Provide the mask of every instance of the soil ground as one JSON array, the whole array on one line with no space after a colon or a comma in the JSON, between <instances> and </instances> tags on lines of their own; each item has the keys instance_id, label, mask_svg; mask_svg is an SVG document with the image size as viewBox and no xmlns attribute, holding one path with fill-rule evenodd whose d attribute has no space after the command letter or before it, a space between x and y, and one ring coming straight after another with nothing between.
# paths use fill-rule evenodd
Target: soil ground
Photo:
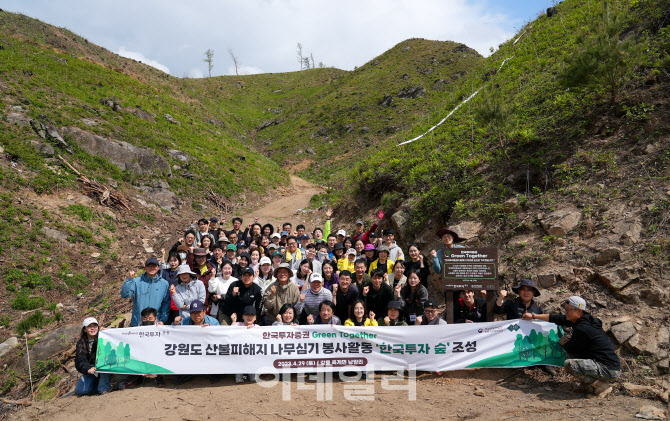
<instances>
[{"instance_id":1,"label":"soil ground","mask_svg":"<svg viewBox=\"0 0 670 421\"><path fill-rule=\"evenodd\" d=\"M315 381L308 380L300 384L294 374L290 380L290 398L285 400L281 383L271 388L265 388L255 383L235 384L231 374L214 384L202 375L190 382L176 387L170 378L165 388L158 388L152 379L148 379L143 386L91 397L69 397L49 403L35 405L13 415L11 419L22 420L48 419L53 421L66 420L70 421L98 419L184 420L247 419L272 420L276 419L305 420L320 418L342 419L354 416L363 420L418 419L475 420L563 420L571 418L583 420L633 420L640 407L650 405L663 408L659 402L613 394L603 399L589 399L583 394L570 391L571 382L559 377L537 380L536 370L519 370L487 369L489 370L449 372L441 376L430 373L417 373L416 401L409 401L407 390L388 390L390 385L406 385L408 380L383 382L379 374L372 384L361 380L351 383L341 382L336 375L332 385L332 398L319 399ZM372 400L345 400L345 388L373 386Z\"/></svg>"}]
</instances>

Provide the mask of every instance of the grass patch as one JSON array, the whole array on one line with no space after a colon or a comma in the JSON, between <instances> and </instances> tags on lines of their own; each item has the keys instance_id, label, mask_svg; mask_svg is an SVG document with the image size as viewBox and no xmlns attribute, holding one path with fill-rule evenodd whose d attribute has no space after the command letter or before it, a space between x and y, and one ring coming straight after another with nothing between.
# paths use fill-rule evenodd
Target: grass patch
<instances>
[{"instance_id":1,"label":"grass patch","mask_svg":"<svg viewBox=\"0 0 670 421\"><path fill-rule=\"evenodd\" d=\"M34 296L32 297L28 295L28 293L21 291L10 301L10 308L17 310L31 310L43 307L46 305L46 300L44 297Z\"/></svg>"},{"instance_id":2,"label":"grass patch","mask_svg":"<svg viewBox=\"0 0 670 421\"><path fill-rule=\"evenodd\" d=\"M26 318L20 321L16 326L16 330L19 335L23 335L24 333L28 333L35 329L40 329L48 323L48 319L44 317L43 313L38 310L31 314Z\"/></svg>"}]
</instances>

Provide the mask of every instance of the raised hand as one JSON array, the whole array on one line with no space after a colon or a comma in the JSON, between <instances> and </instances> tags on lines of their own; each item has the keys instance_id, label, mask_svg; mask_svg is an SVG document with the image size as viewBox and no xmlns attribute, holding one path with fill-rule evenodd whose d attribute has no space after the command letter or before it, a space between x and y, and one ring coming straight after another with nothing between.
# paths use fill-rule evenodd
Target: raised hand
<instances>
[{"instance_id":1,"label":"raised hand","mask_svg":"<svg viewBox=\"0 0 670 421\"><path fill-rule=\"evenodd\" d=\"M375 318L376 314L372 311L369 311L369 318L373 320L375 320Z\"/></svg>"},{"instance_id":2,"label":"raised hand","mask_svg":"<svg viewBox=\"0 0 670 421\"><path fill-rule=\"evenodd\" d=\"M314 316L311 314L310 313L307 317L307 321L310 325L314 323Z\"/></svg>"},{"instance_id":3,"label":"raised hand","mask_svg":"<svg viewBox=\"0 0 670 421\"><path fill-rule=\"evenodd\" d=\"M416 318L415 325L421 325L423 319L422 316L417 316Z\"/></svg>"},{"instance_id":4,"label":"raised hand","mask_svg":"<svg viewBox=\"0 0 670 421\"><path fill-rule=\"evenodd\" d=\"M383 219L385 214L386 213L382 210L378 211L377 215L379 219Z\"/></svg>"},{"instance_id":5,"label":"raised hand","mask_svg":"<svg viewBox=\"0 0 670 421\"><path fill-rule=\"evenodd\" d=\"M384 319L384 321L386 325L390 325L390 318L387 316L385 316Z\"/></svg>"},{"instance_id":6,"label":"raised hand","mask_svg":"<svg viewBox=\"0 0 670 421\"><path fill-rule=\"evenodd\" d=\"M363 289L363 295L366 296L368 294L370 286L369 288L369 286L365 286Z\"/></svg>"},{"instance_id":7,"label":"raised hand","mask_svg":"<svg viewBox=\"0 0 670 421\"><path fill-rule=\"evenodd\" d=\"M434 258L437 257L437 253L436 250L432 249L430 252L430 256Z\"/></svg>"},{"instance_id":8,"label":"raised hand","mask_svg":"<svg viewBox=\"0 0 670 421\"><path fill-rule=\"evenodd\" d=\"M306 298L306 294L304 293L302 294L300 294L300 301L303 302L304 302Z\"/></svg>"},{"instance_id":9,"label":"raised hand","mask_svg":"<svg viewBox=\"0 0 670 421\"><path fill-rule=\"evenodd\" d=\"M128 277L130 278L134 278L136 276L136 272L132 269L128 271Z\"/></svg>"},{"instance_id":10,"label":"raised hand","mask_svg":"<svg viewBox=\"0 0 670 421\"><path fill-rule=\"evenodd\" d=\"M401 285L399 284L395 286L395 289L394 287L397 297L400 297L401 295Z\"/></svg>"},{"instance_id":11,"label":"raised hand","mask_svg":"<svg viewBox=\"0 0 670 421\"><path fill-rule=\"evenodd\" d=\"M333 287L333 294L336 294L338 290L339 286L338 284L333 284L332 289Z\"/></svg>"},{"instance_id":12,"label":"raised hand","mask_svg":"<svg viewBox=\"0 0 670 421\"><path fill-rule=\"evenodd\" d=\"M232 313L231 316L232 324L235 324L237 321L237 315L236 313Z\"/></svg>"},{"instance_id":13,"label":"raised hand","mask_svg":"<svg viewBox=\"0 0 670 421\"><path fill-rule=\"evenodd\" d=\"M176 325L180 325L183 319L181 316L176 316L178 317L175 317L173 324Z\"/></svg>"},{"instance_id":14,"label":"raised hand","mask_svg":"<svg viewBox=\"0 0 670 421\"><path fill-rule=\"evenodd\" d=\"M233 290L233 296L237 296L239 292L239 287L234 287Z\"/></svg>"},{"instance_id":15,"label":"raised hand","mask_svg":"<svg viewBox=\"0 0 670 421\"><path fill-rule=\"evenodd\" d=\"M170 285L169 291L170 289L170 294L174 294L176 292L176 288L175 285Z\"/></svg>"},{"instance_id":16,"label":"raised hand","mask_svg":"<svg viewBox=\"0 0 670 421\"><path fill-rule=\"evenodd\" d=\"M325 214L328 219L330 219L333 213L332 208L331 210L330 208L326 210Z\"/></svg>"}]
</instances>

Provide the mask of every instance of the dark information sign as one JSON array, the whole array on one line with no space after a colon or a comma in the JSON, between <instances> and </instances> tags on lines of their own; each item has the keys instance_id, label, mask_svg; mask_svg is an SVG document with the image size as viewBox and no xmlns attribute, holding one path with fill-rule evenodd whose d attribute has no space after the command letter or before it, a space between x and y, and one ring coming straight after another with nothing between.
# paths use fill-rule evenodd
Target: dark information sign
<instances>
[{"instance_id":1,"label":"dark information sign","mask_svg":"<svg viewBox=\"0 0 670 421\"><path fill-rule=\"evenodd\" d=\"M443 249L443 265L442 263L443 286L445 290L459 290L463 289L486 290L499 290L498 273L498 251L496 247L475 249L465 248L459 248Z\"/></svg>"}]
</instances>

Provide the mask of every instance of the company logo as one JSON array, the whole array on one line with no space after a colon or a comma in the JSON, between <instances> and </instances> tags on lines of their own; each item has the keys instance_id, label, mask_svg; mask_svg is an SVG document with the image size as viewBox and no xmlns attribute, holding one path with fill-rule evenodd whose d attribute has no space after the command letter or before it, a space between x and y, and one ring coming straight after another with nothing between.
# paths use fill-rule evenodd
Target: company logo
<instances>
[{"instance_id":1,"label":"company logo","mask_svg":"<svg viewBox=\"0 0 670 421\"><path fill-rule=\"evenodd\" d=\"M510 325L506 328L511 332L519 331L520 327L518 324L512 324L514 325Z\"/></svg>"},{"instance_id":2,"label":"company logo","mask_svg":"<svg viewBox=\"0 0 670 421\"><path fill-rule=\"evenodd\" d=\"M499 327L485 328L480 328L478 329L478 333L493 333L502 332L505 328L501 326L497 326Z\"/></svg>"}]
</instances>

